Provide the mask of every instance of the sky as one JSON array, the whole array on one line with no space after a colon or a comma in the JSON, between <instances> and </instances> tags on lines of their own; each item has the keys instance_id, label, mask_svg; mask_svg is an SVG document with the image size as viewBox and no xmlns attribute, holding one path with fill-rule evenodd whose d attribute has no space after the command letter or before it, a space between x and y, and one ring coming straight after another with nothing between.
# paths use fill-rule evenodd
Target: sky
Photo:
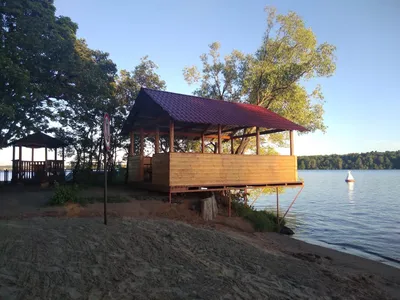
<instances>
[{"instance_id":1,"label":"sky","mask_svg":"<svg viewBox=\"0 0 400 300\"><path fill-rule=\"evenodd\" d=\"M70 17L79 26L78 36L86 40L90 48L108 52L119 69L133 70L143 56L148 55L159 67L158 72L167 85L167 91L190 94L195 89L185 82L182 73L184 66L200 65L199 55L208 51L208 45L215 41L220 41L222 54L228 54L234 49L253 54L261 43L266 24L265 5L275 6L279 14L293 11L300 15L315 34L319 43L327 42L336 46L337 69L333 77L320 79L307 83L307 87L311 88L317 83L321 84L326 103L324 119L328 129L326 133L317 132L295 137L295 155L339 154L374 151L400 150L400 75L400 61L397 54L400 48L400 17L400 0L360 0L346 1L340 0L308 1L288 0L266 1L213 0L191 1L186 0L178 1L151 0L141 1L117 0L112 1L98 0L55 0L56 14ZM11 150L0 150L0 164L11 160ZM28 160L31 151L25 151Z\"/></svg>"}]
</instances>

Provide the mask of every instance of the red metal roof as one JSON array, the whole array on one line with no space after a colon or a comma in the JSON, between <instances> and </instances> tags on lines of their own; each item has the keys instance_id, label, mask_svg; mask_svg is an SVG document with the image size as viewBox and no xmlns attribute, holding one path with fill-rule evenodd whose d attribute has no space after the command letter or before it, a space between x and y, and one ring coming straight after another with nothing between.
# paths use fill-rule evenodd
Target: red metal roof
<instances>
[{"instance_id":1,"label":"red metal roof","mask_svg":"<svg viewBox=\"0 0 400 300\"><path fill-rule=\"evenodd\" d=\"M156 90L145 88L140 91L145 93L165 111L168 113L173 120L183 122L207 124L220 125L232 125L246 127L251 127L256 126L271 129L296 130L301 131L306 131L307 129L286 119L267 109L259 106L248 104L230 102L174 93L170 92Z\"/></svg>"}]
</instances>

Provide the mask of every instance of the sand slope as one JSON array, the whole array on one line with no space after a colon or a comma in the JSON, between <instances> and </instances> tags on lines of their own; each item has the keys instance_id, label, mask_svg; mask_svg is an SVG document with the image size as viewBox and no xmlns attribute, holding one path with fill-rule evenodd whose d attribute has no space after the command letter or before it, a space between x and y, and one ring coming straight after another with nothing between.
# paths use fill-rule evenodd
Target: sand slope
<instances>
[{"instance_id":1,"label":"sand slope","mask_svg":"<svg viewBox=\"0 0 400 300\"><path fill-rule=\"evenodd\" d=\"M261 237L242 236L236 233L194 227L180 222L165 220L125 219L111 219L109 226L104 226L99 218L86 219L82 218L34 218L23 220L0 221L0 299L310 299L314 298L335 299L376 299L397 298L399 291L398 278L385 278L379 275L357 270L352 271L332 261L332 257L312 256L315 254L303 254L307 257L297 257L287 249L279 252L279 238L274 243L269 240L271 247L264 247ZM400 273L394 269L392 276L396 276Z\"/></svg>"}]
</instances>

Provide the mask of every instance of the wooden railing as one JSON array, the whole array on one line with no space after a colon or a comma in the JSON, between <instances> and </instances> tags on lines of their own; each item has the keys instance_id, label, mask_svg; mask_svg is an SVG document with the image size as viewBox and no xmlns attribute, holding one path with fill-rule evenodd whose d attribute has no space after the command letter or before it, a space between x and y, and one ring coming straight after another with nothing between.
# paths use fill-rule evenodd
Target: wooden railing
<instances>
[{"instance_id":1,"label":"wooden railing","mask_svg":"<svg viewBox=\"0 0 400 300\"><path fill-rule=\"evenodd\" d=\"M13 160L13 170L12 181L36 181L59 180L64 180L64 161L60 160L34 161L31 161Z\"/></svg>"},{"instance_id":2,"label":"wooden railing","mask_svg":"<svg viewBox=\"0 0 400 300\"><path fill-rule=\"evenodd\" d=\"M256 185L290 183L297 182L297 160L296 156L273 155L242 155L220 154L178 153L163 153L153 155L151 162L151 182L156 185L165 186L217 186ZM129 181L143 181L146 179L143 175L144 165L145 167L144 158L136 157L132 157L129 161Z\"/></svg>"}]
</instances>

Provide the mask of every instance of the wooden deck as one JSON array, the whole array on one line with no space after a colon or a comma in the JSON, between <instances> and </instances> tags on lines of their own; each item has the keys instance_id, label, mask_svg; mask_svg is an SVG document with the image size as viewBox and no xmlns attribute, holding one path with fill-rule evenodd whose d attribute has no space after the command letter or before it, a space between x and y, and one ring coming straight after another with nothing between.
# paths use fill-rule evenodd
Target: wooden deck
<instances>
[{"instance_id":1,"label":"wooden deck","mask_svg":"<svg viewBox=\"0 0 400 300\"><path fill-rule=\"evenodd\" d=\"M129 176L128 181L137 186L140 185L147 189L151 189L163 191L198 191L203 189L212 190L216 190L253 187L257 188L271 186L299 186L304 184L297 177L297 160L296 156L271 155L242 155L220 154L178 153L163 153L161 154L155 154L151 159L146 157L134 156L129 157Z\"/></svg>"}]
</instances>

